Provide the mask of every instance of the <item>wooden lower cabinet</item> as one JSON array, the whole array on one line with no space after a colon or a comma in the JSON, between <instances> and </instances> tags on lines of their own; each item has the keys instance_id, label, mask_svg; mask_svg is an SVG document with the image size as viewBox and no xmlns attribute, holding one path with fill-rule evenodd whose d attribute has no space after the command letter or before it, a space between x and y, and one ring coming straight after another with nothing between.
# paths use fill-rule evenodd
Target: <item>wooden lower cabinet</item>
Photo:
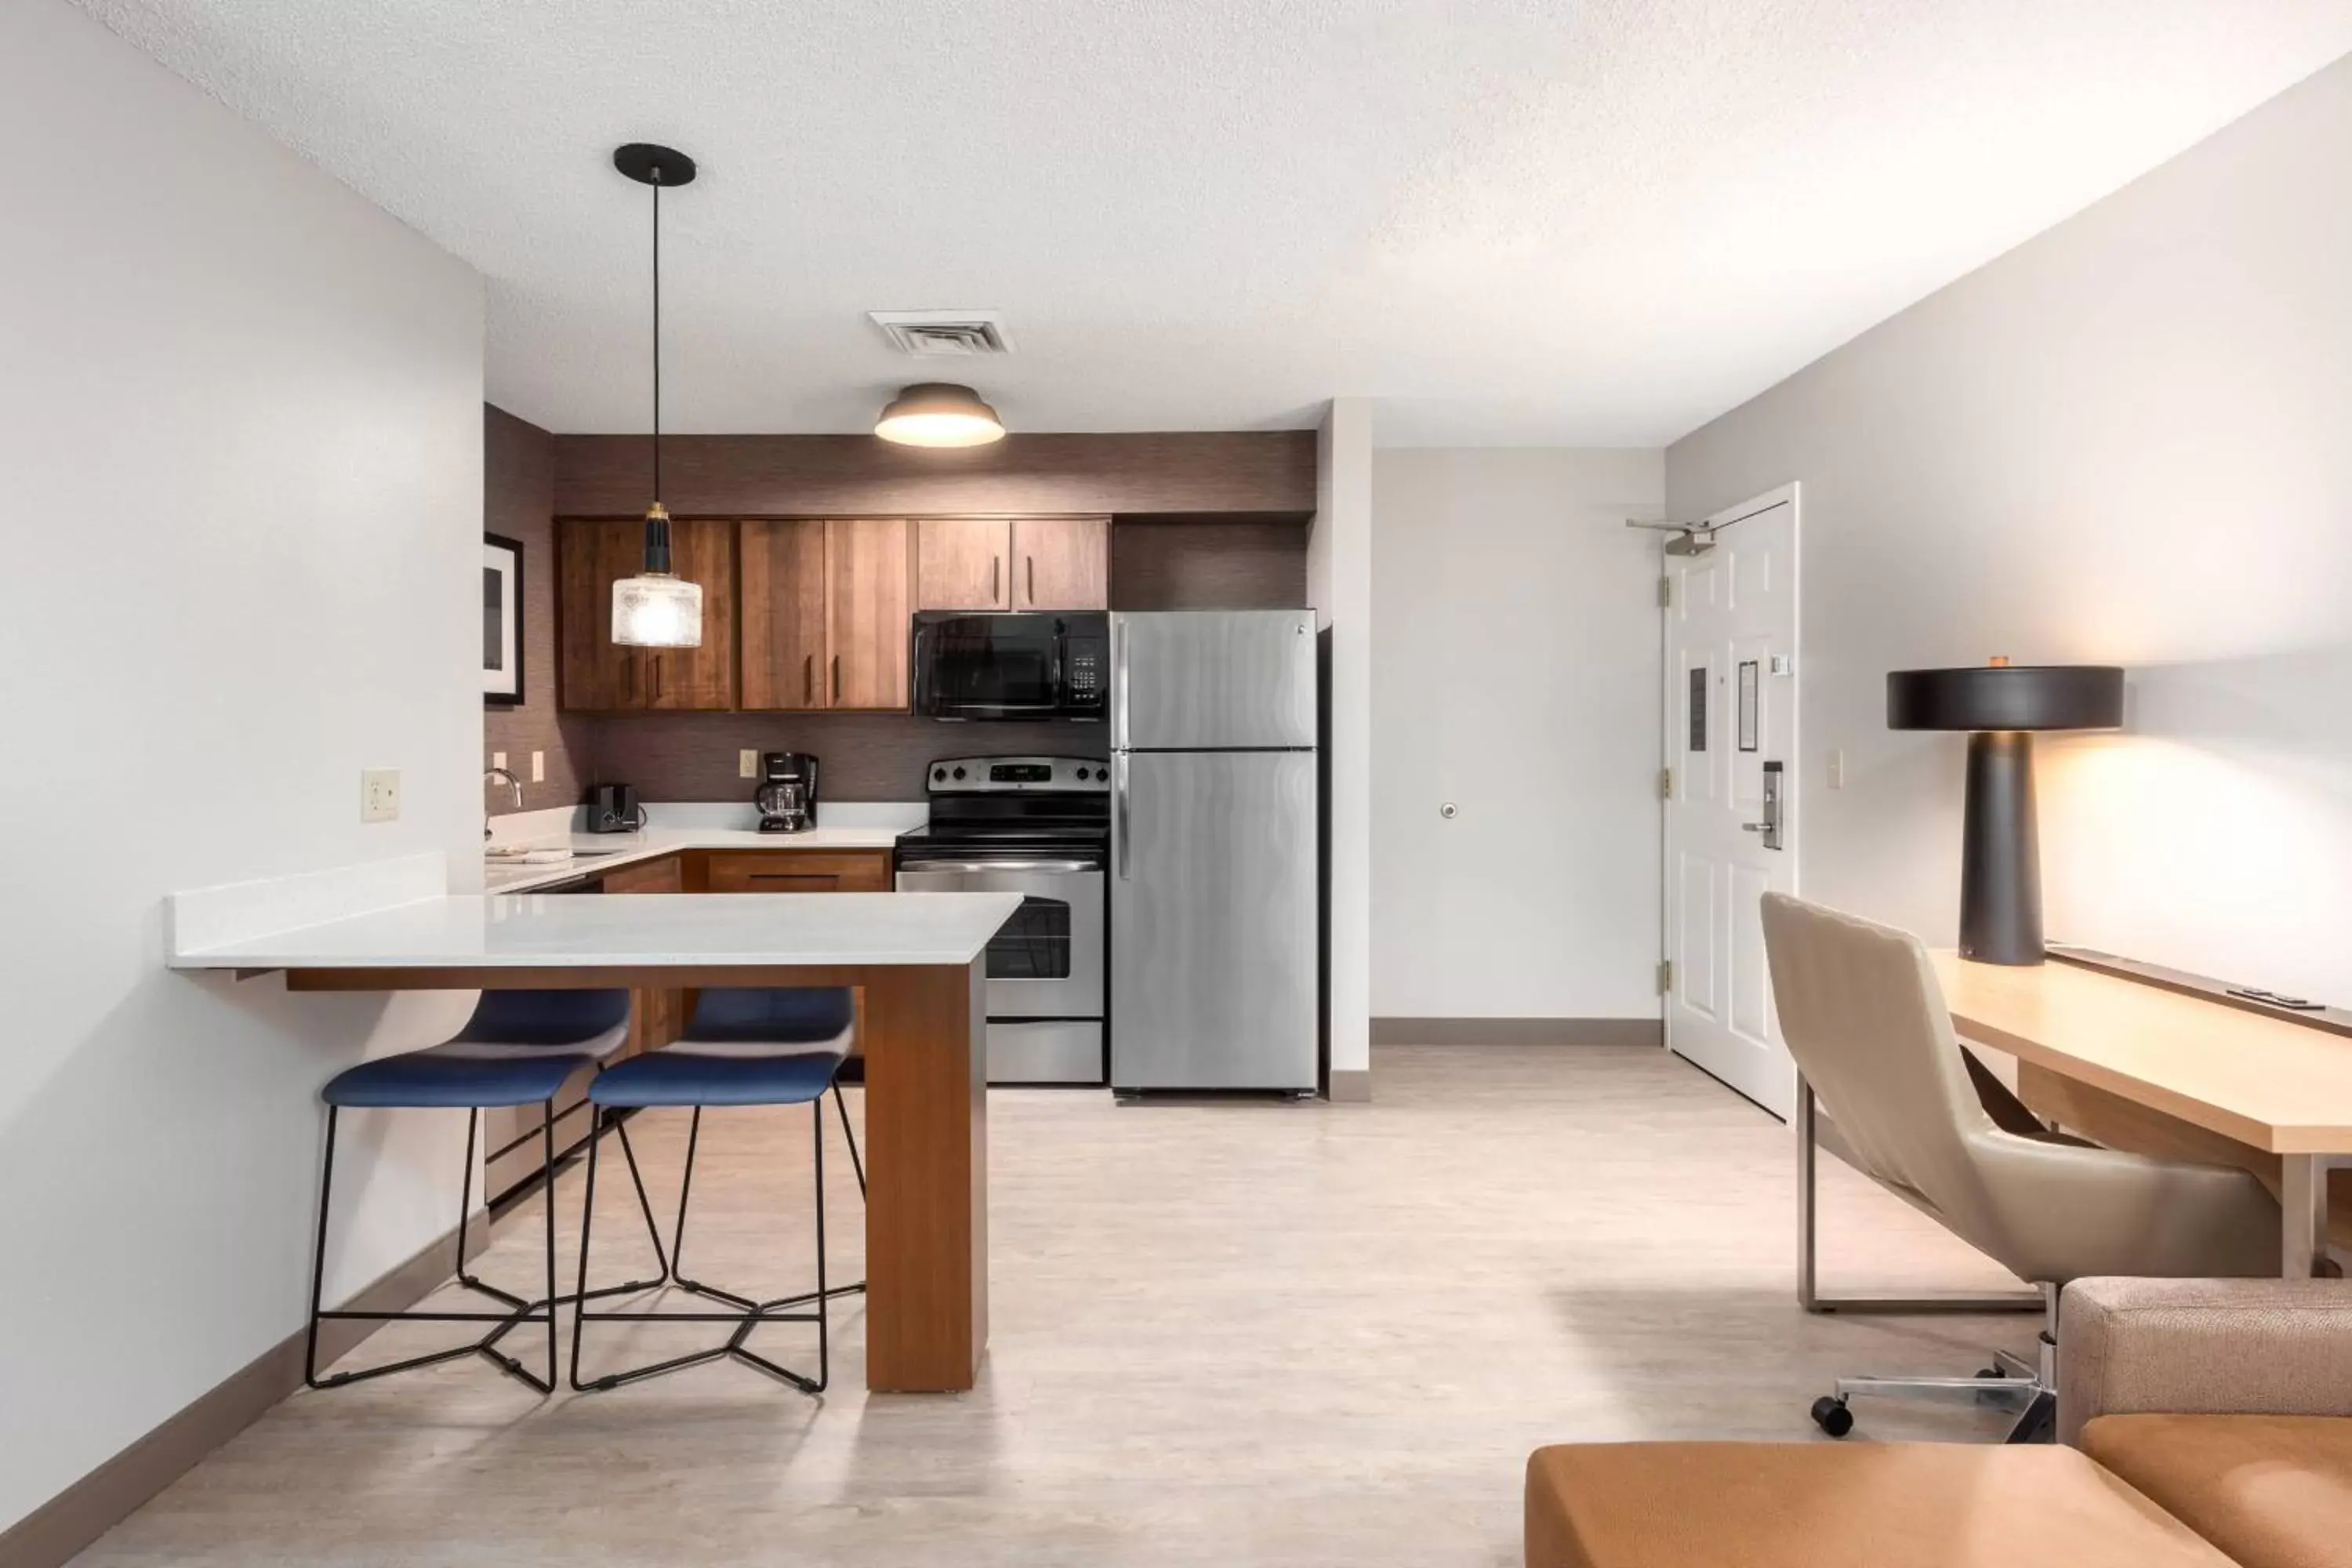
<instances>
[{"instance_id":1,"label":"wooden lower cabinet","mask_svg":"<svg viewBox=\"0 0 2352 1568\"><path fill-rule=\"evenodd\" d=\"M881 892L892 889L892 856L889 850L781 850L708 851L704 859L702 889L716 893Z\"/></svg>"}]
</instances>

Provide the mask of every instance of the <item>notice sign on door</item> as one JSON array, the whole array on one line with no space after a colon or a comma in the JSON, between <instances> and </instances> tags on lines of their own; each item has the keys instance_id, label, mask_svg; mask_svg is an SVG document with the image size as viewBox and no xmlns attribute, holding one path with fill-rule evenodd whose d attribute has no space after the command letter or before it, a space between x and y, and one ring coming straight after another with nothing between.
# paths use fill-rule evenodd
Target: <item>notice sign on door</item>
<instances>
[{"instance_id":1,"label":"notice sign on door","mask_svg":"<svg viewBox=\"0 0 2352 1568\"><path fill-rule=\"evenodd\" d=\"M1759 661L1741 661L1738 667L1738 700L1737 721L1738 748L1740 752L1755 752L1759 748L1758 723L1759 686Z\"/></svg>"}]
</instances>

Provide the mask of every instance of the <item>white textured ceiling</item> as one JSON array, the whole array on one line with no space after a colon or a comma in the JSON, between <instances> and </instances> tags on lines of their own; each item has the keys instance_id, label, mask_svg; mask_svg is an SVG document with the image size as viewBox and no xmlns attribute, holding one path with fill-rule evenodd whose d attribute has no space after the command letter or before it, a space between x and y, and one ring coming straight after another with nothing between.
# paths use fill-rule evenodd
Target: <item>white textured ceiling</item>
<instances>
[{"instance_id":1,"label":"white textured ceiling","mask_svg":"<svg viewBox=\"0 0 2352 1568\"><path fill-rule=\"evenodd\" d=\"M80 0L109 25L482 270L490 279L488 393L502 406L562 431L642 430L646 421L646 193L610 169L610 148L640 138L677 145L701 161L702 180L666 200L667 426L705 432L864 430L891 386L940 372L889 351L863 312L948 306L1005 310L1018 353L968 368L1017 430L1295 426L1335 393L1379 397L1383 441L1658 445L1733 405L1858 331L2147 169L2352 47L2352 0Z\"/></svg>"}]
</instances>

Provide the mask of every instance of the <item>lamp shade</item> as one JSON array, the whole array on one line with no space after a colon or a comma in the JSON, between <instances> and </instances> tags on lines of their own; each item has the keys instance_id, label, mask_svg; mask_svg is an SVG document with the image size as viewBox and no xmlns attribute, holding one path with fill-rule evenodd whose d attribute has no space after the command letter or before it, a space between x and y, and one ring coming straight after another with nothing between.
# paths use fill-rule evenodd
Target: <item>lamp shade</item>
<instances>
[{"instance_id":1,"label":"lamp shade","mask_svg":"<svg viewBox=\"0 0 2352 1568\"><path fill-rule=\"evenodd\" d=\"M611 632L614 644L627 647L699 647L702 642L702 589L699 585L664 573L647 573L614 582Z\"/></svg>"},{"instance_id":2,"label":"lamp shade","mask_svg":"<svg viewBox=\"0 0 2352 1568\"><path fill-rule=\"evenodd\" d=\"M2114 729L2122 725L2124 673L2120 667L1999 665L1895 671L1886 677L1887 725L1892 730L2004 731Z\"/></svg>"},{"instance_id":3,"label":"lamp shade","mask_svg":"<svg viewBox=\"0 0 2352 1568\"><path fill-rule=\"evenodd\" d=\"M877 436L898 444L938 447L961 447L983 445L1001 439L1006 432L996 412L970 387L953 384L929 383L908 385L884 409L874 429Z\"/></svg>"}]
</instances>

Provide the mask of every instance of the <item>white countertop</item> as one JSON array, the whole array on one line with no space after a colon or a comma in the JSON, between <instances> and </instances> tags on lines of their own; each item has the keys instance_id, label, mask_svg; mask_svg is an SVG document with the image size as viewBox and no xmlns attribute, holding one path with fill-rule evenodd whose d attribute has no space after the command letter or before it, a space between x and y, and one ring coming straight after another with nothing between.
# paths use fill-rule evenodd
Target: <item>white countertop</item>
<instances>
[{"instance_id":1,"label":"white countertop","mask_svg":"<svg viewBox=\"0 0 2352 1568\"><path fill-rule=\"evenodd\" d=\"M171 956L171 967L182 970L769 966L808 965L958 965L971 963L1022 902L1014 893L824 893L769 895L446 895Z\"/></svg>"},{"instance_id":2,"label":"white countertop","mask_svg":"<svg viewBox=\"0 0 2352 1568\"><path fill-rule=\"evenodd\" d=\"M574 831L524 840L529 849L572 851L572 858L542 862L491 858L485 858L484 892L492 894L520 893L687 850L713 849L806 850L890 849L905 828L898 826L824 826L797 834L762 833L753 828L656 825L635 833L600 834Z\"/></svg>"}]
</instances>

